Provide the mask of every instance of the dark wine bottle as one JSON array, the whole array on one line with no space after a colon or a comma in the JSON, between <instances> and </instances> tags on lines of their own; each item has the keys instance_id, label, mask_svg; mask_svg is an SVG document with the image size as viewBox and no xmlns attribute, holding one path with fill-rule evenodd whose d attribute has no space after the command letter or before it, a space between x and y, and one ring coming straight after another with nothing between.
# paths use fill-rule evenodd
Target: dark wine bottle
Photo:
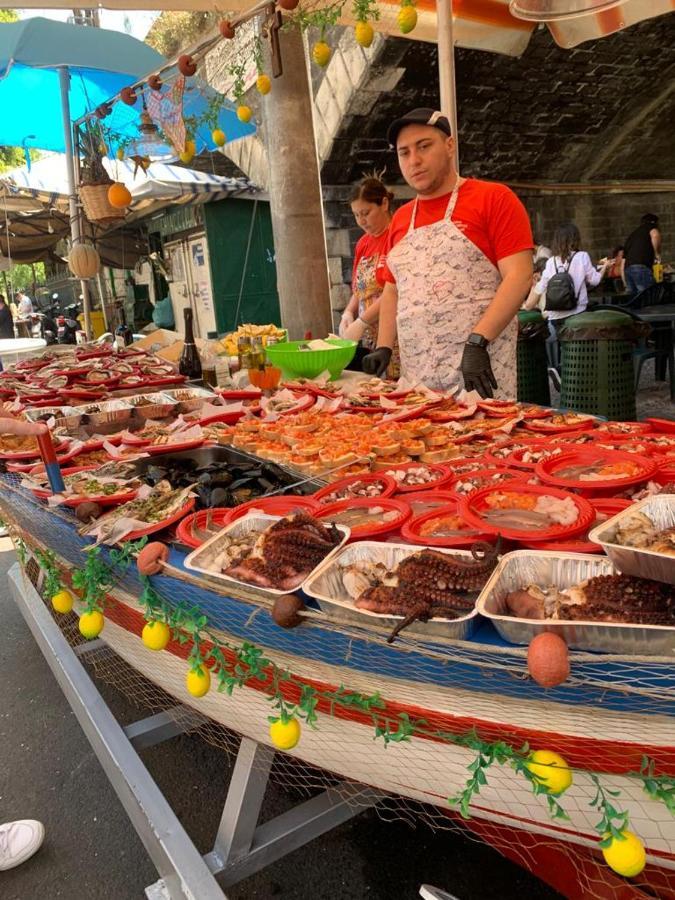
<instances>
[{"instance_id":1,"label":"dark wine bottle","mask_svg":"<svg viewBox=\"0 0 675 900\"><path fill-rule=\"evenodd\" d=\"M184 345L179 362L179 373L186 376L191 380L197 380L202 378L202 366L198 351L195 342L193 328L193 311L187 307L184 311L185 330Z\"/></svg>"},{"instance_id":2,"label":"dark wine bottle","mask_svg":"<svg viewBox=\"0 0 675 900\"><path fill-rule=\"evenodd\" d=\"M119 312L121 321L115 330L115 346L118 351L131 344L133 340L133 334L131 329L127 324L124 306L123 305L119 307Z\"/></svg>"}]
</instances>

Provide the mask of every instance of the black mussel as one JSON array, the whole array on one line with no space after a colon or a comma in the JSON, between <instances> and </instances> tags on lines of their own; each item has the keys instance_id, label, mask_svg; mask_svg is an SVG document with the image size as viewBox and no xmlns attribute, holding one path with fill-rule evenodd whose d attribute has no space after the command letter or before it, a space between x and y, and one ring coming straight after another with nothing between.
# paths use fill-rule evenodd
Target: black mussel
<instances>
[{"instance_id":1,"label":"black mussel","mask_svg":"<svg viewBox=\"0 0 675 900\"><path fill-rule=\"evenodd\" d=\"M259 478L257 482L257 486L261 493L267 493L272 490L279 486L278 484L269 480L265 478Z\"/></svg>"},{"instance_id":2,"label":"black mussel","mask_svg":"<svg viewBox=\"0 0 675 900\"><path fill-rule=\"evenodd\" d=\"M199 505L203 508L208 508L211 504L211 491L209 487L202 485L197 488L196 492Z\"/></svg>"},{"instance_id":3,"label":"black mussel","mask_svg":"<svg viewBox=\"0 0 675 900\"><path fill-rule=\"evenodd\" d=\"M226 489L218 487L211 490L209 505L211 507L222 507L227 505L227 501L229 497L229 493Z\"/></svg>"},{"instance_id":4,"label":"black mussel","mask_svg":"<svg viewBox=\"0 0 675 900\"><path fill-rule=\"evenodd\" d=\"M249 476L247 476L232 482L229 486L231 491L237 491L245 486L249 486L254 479Z\"/></svg>"},{"instance_id":5,"label":"black mussel","mask_svg":"<svg viewBox=\"0 0 675 900\"><path fill-rule=\"evenodd\" d=\"M198 484L210 484L212 480L212 475L208 472L202 472L198 478Z\"/></svg>"}]
</instances>

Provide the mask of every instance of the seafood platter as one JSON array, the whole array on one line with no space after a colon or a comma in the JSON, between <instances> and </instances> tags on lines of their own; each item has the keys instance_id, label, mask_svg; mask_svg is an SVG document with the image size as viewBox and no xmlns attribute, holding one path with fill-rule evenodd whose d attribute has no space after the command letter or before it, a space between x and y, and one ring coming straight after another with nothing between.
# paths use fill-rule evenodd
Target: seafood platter
<instances>
[{"instance_id":1,"label":"seafood platter","mask_svg":"<svg viewBox=\"0 0 675 900\"><path fill-rule=\"evenodd\" d=\"M335 379L295 377L271 392L243 383L228 391L182 383L172 366L132 348L120 354L50 356L16 365L0 375L0 392L7 413L48 426L65 489L54 493L36 440L0 435L0 507L16 545L25 547L24 571L51 552L80 614L88 613L91 595L74 588L72 572L86 570L87 553L133 548L136 560L102 606L104 643L163 690L228 728L272 746L265 684L274 684L286 718L311 723L287 751L309 766L438 808L452 818L446 799L464 788L475 740L516 748L551 747L575 772L563 826L516 768L499 764L467 811L478 835L507 834L498 844L528 847L521 858L567 897L607 897L579 887L580 872L620 890L623 876L605 862L594 822L592 778L609 778L646 853L645 895L656 896L662 883L675 895L675 818L656 793L634 788L643 757L653 761L656 773L675 774L675 432L668 422L608 422L580 413L429 391L421 385L389 382L350 373ZM159 653L143 647L143 625L158 614L171 632L186 608L193 610L190 628L204 628L199 644L174 639ZM214 679L231 655L245 652L247 661L224 679L233 691L194 693L176 673L200 670ZM265 663L249 679L251 647ZM552 847L559 856L555 872L547 860Z\"/></svg>"}]
</instances>

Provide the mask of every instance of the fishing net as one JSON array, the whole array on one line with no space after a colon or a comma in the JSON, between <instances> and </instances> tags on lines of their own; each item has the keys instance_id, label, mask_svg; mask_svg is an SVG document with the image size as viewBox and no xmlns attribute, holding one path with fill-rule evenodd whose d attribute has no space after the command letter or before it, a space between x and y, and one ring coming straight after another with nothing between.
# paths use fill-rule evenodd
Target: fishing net
<instances>
[{"instance_id":1,"label":"fishing net","mask_svg":"<svg viewBox=\"0 0 675 900\"><path fill-rule=\"evenodd\" d=\"M673 812L675 761L675 676L671 659L570 652L571 676L561 687L544 692L527 675L526 649L507 645L485 627L470 641L429 641L403 635L390 647L384 633L330 620L318 610L308 612L301 628L280 629L270 617L271 601L250 591L227 596L190 577L153 576L152 587L170 609L195 608L205 617L202 654L215 642L228 661L245 673L230 691L213 688L201 700L190 699L183 688L194 645L173 641L162 654L148 650L139 638L145 619L140 597L144 588L133 565L119 576L106 601L105 646L83 656L95 675L150 712L168 711L181 725L232 756L237 752L242 734L269 745L268 718L280 716L280 705L301 720L301 740L292 755L276 753L269 778L301 799L329 786L356 809L374 805L381 818L454 830L487 843L570 898L675 897L675 819ZM15 541L25 541L24 572L40 590L44 575L30 548L54 550L66 582L83 564L83 541L76 532L71 511L45 509L10 476L4 476L1 506ZM605 865L598 845L603 833L603 827L627 828L641 838L649 853L647 868L628 882ZM549 750L562 755L573 771L573 783L555 799L534 789L521 764L526 742L532 750ZM76 614L55 617L71 644L81 643ZM182 557L174 552L169 562L179 566Z\"/></svg>"}]
</instances>

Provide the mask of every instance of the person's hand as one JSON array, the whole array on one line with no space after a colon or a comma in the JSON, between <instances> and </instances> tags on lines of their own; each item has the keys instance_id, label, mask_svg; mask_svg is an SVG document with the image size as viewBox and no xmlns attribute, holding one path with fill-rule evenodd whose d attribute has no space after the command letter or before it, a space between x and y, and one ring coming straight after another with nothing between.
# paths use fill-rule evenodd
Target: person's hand
<instances>
[{"instance_id":1,"label":"person's hand","mask_svg":"<svg viewBox=\"0 0 675 900\"><path fill-rule=\"evenodd\" d=\"M354 315L348 310L345 310L342 316L339 324L338 333L340 338L345 338L345 333L350 326L354 323L355 319Z\"/></svg>"},{"instance_id":2,"label":"person's hand","mask_svg":"<svg viewBox=\"0 0 675 900\"><path fill-rule=\"evenodd\" d=\"M370 375L381 377L385 374L392 355L392 349L384 346L378 348L363 358L362 365L363 372Z\"/></svg>"},{"instance_id":3,"label":"person's hand","mask_svg":"<svg viewBox=\"0 0 675 900\"><path fill-rule=\"evenodd\" d=\"M484 398L493 398L493 389L498 387L491 366L490 358L487 349L474 344L465 344L460 367L463 377L466 391L476 390Z\"/></svg>"},{"instance_id":4,"label":"person's hand","mask_svg":"<svg viewBox=\"0 0 675 900\"><path fill-rule=\"evenodd\" d=\"M347 340L360 341L366 330L366 324L362 319L358 318L344 331L344 333L340 336Z\"/></svg>"},{"instance_id":5,"label":"person's hand","mask_svg":"<svg viewBox=\"0 0 675 900\"><path fill-rule=\"evenodd\" d=\"M48 429L45 423L33 423L21 419L15 418L13 413L11 413L4 403L0 403L0 434L29 435L35 435L47 433Z\"/></svg>"}]
</instances>

